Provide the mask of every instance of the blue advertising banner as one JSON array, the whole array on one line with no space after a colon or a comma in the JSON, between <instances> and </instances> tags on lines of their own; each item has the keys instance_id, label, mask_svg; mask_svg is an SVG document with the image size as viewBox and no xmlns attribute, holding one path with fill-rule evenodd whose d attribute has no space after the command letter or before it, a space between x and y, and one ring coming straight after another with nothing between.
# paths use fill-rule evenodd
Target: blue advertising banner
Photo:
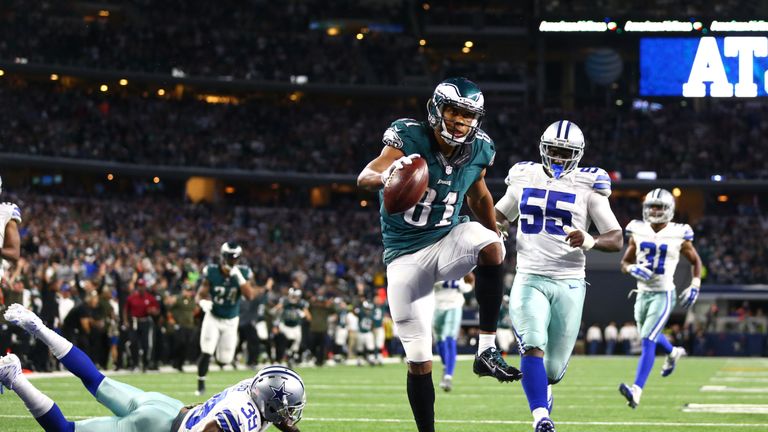
<instances>
[{"instance_id":1,"label":"blue advertising banner","mask_svg":"<svg viewBox=\"0 0 768 432\"><path fill-rule=\"evenodd\" d=\"M726 97L746 97L767 96L766 75L768 68L768 37L753 37L730 36L724 37L679 38L641 38L640 43L640 95L645 96Z\"/></svg>"}]
</instances>

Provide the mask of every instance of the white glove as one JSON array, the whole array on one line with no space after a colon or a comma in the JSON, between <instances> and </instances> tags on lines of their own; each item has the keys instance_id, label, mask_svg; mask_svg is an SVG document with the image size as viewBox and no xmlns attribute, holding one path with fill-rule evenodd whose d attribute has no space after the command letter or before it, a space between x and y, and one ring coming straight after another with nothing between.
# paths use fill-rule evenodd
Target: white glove
<instances>
[{"instance_id":1,"label":"white glove","mask_svg":"<svg viewBox=\"0 0 768 432\"><path fill-rule=\"evenodd\" d=\"M595 239L588 233L580 229L569 227L571 226L563 226L563 229L566 233L566 235L576 231L581 231L584 237L583 243L580 247L582 250L587 251L593 248L595 244ZM567 244L569 242L566 240Z\"/></svg>"},{"instance_id":2,"label":"white glove","mask_svg":"<svg viewBox=\"0 0 768 432\"><path fill-rule=\"evenodd\" d=\"M680 294L679 299L683 308L688 308L692 306L696 301L699 294L700 288L700 278L693 278L691 285L687 288Z\"/></svg>"},{"instance_id":3,"label":"white glove","mask_svg":"<svg viewBox=\"0 0 768 432\"><path fill-rule=\"evenodd\" d=\"M406 165L411 165L414 159L421 157L419 154L413 154L406 156L404 156L396 160L385 170L381 174L381 178L382 184L386 185L390 177L394 171L401 169Z\"/></svg>"},{"instance_id":4,"label":"white glove","mask_svg":"<svg viewBox=\"0 0 768 432\"><path fill-rule=\"evenodd\" d=\"M200 299L198 303L199 306L203 312L208 313L211 311L213 304L212 300L206 299Z\"/></svg>"},{"instance_id":5,"label":"white glove","mask_svg":"<svg viewBox=\"0 0 768 432\"><path fill-rule=\"evenodd\" d=\"M653 276L653 271L645 266L636 264L632 264L627 267L628 272L631 276L640 281L646 281L650 280Z\"/></svg>"}]
</instances>

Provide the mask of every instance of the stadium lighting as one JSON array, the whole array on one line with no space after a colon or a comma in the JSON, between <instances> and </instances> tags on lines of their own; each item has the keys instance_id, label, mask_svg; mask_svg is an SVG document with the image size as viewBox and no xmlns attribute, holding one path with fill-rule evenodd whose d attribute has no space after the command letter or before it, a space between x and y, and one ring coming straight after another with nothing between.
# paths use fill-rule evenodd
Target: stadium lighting
<instances>
[{"instance_id":1,"label":"stadium lighting","mask_svg":"<svg viewBox=\"0 0 768 432\"><path fill-rule=\"evenodd\" d=\"M107 180L110 181L114 180L114 175L112 173L108 173L107 176Z\"/></svg>"},{"instance_id":2,"label":"stadium lighting","mask_svg":"<svg viewBox=\"0 0 768 432\"><path fill-rule=\"evenodd\" d=\"M364 37L363 33L359 33L356 35L356 39L358 40L362 40Z\"/></svg>"},{"instance_id":3,"label":"stadium lighting","mask_svg":"<svg viewBox=\"0 0 768 432\"><path fill-rule=\"evenodd\" d=\"M108 86L106 84L102 84L100 87L100 91L103 92L107 92L108 90Z\"/></svg>"},{"instance_id":4,"label":"stadium lighting","mask_svg":"<svg viewBox=\"0 0 768 432\"><path fill-rule=\"evenodd\" d=\"M728 201L729 199L728 195L720 195L717 197L717 201L723 203Z\"/></svg>"},{"instance_id":5,"label":"stadium lighting","mask_svg":"<svg viewBox=\"0 0 768 432\"><path fill-rule=\"evenodd\" d=\"M235 188L232 186L226 186L224 190L225 194L234 194L235 192Z\"/></svg>"},{"instance_id":6,"label":"stadium lighting","mask_svg":"<svg viewBox=\"0 0 768 432\"><path fill-rule=\"evenodd\" d=\"M587 20L583 20L581 21L573 22L561 21L557 22L541 21L539 28L539 32L605 32L608 28L607 23Z\"/></svg>"},{"instance_id":7,"label":"stadium lighting","mask_svg":"<svg viewBox=\"0 0 768 432\"><path fill-rule=\"evenodd\" d=\"M689 32L693 30L693 25L691 22L672 20L667 20L663 21L627 21L624 26L624 30L628 32Z\"/></svg>"},{"instance_id":8,"label":"stadium lighting","mask_svg":"<svg viewBox=\"0 0 768 432\"><path fill-rule=\"evenodd\" d=\"M465 47L468 48L472 48L474 44L473 41L466 41L464 44Z\"/></svg>"},{"instance_id":9,"label":"stadium lighting","mask_svg":"<svg viewBox=\"0 0 768 432\"><path fill-rule=\"evenodd\" d=\"M622 106L623 104L623 100L621 99L617 99L615 102L616 106Z\"/></svg>"},{"instance_id":10,"label":"stadium lighting","mask_svg":"<svg viewBox=\"0 0 768 432\"><path fill-rule=\"evenodd\" d=\"M427 43L428 42L424 39L420 39L419 41L419 45L421 46L425 46Z\"/></svg>"},{"instance_id":11,"label":"stadium lighting","mask_svg":"<svg viewBox=\"0 0 768 432\"><path fill-rule=\"evenodd\" d=\"M160 178L156 176L153 179L153 183L158 184L160 182Z\"/></svg>"},{"instance_id":12,"label":"stadium lighting","mask_svg":"<svg viewBox=\"0 0 768 432\"><path fill-rule=\"evenodd\" d=\"M422 4L422 7L424 11L426 11L430 10L431 7L430 4L425 2L425 3Z\"/></svg>"},{"instance_id":13,"label":"stadium lighting","mask_svg":"<svg viewBox=\"0 0 768 432\"><path fill-rule=\"evenodd\" d=\"M753 20L746 22L742 22L734 21L726 22L714 20L710 25L711 31L724 31L722 32L733 31L743 32L752 31L764 32L768 31L768 22L761 20Z\"/></svg>"},{"instance_id":14,"label":"stadium lighting","mask_svg":"<svg viewBox=\"0 0 768 432\"><path fill-rule=\"evenodd\" d=\"M164 96L165 94L165 90L161 88L157 90L157 95L160 96Z\"/></svg>"},{"instance_id":15,"label":"stadium lighting","mask_svg":"<svg viewBox=\"0 0 768 432\"><path fill-rule=\"evenodd\" d=\"M50 76L50 80L55 81L59 79L59 75L57 74L51 74Z\"/></svg>"},{"instance_id":16,"label":"stadium lighting","mask_svg":"<svg viewBox=\"0 0 768 432\"><path fill-rule=\"evenodd\" d=\"M361 200L360 202L360 206L363 207L367 207L368 205L368 201L366 200Z\"/></svg>"},{"instance_id":17,"label":"stadium lighting","mask_svg":"<svg viewBox=\"0 0 768 432\"><path fill-rule=\"evenodd\" d=\"M99 16L102 17L108 17L110 16L110 12L107 10L100 10L98 13Z\"/></svg>"},{"instance_id":18,"label":"stadium lighting","mask_svg":"<svg viewBox=\"0 0 768 432\"><path fill-rule=\"evenodd\" d=\"M672 193L674 197L680 197L682 193L680 188L676 187L674 189L673 187Z\"/></svg>"},{"instance_id":19,"label":"stadium lighting","mask_svg":"<svg viewBox=\"0 0 768 432\"><path fill-rule=\"evenodd\" d=\"M4 70L0 69L0 76L4 76L5 72Z\"/></svg>"},{"instance_id":20,"label":"stadium lighting","mask_svg":"<svg viewBox=\"0 0 768 432\"><path fill-rule=\"evenodd\" d=\"M723 180L723 176L718 174L714 175L712 175L711 178L712 181L719 182Z\"/></svg>"},{"instance_id":21,"label":"stadium lighting","mask_svg":"<svg viewBox=\"0 0 768 432\"><path fill-rule=\"evenodd\" d=\"M470 48L466 47L463 47L461 51L465 54L467 54L471 51Z\"/></svg>"},{"instance_id":22,"label":"stadium lighting","mask_svg":"<svg viewBox=\"0 0 768 432\"><path fill-rule=\"evenodd\" d=\"M128 80L126 79L121 79L120 78L119 83L122 86L126 86L128 84Z\"/></svg>"},{"instance_id":23,"label":"stadium lighting","mask_svg":"<svg viewBox=\"0 0 768 432\"><path fill-rule=\"evenodd\" d=\"M337 36L340 32L338 27L329 27L326 31L327 35L330 36Z\"/></svg>"},{"instance_id":24,"label":"stadium lighting","mask_svg":"<svg viewBox=\"0 0 768 432\"><path fill-rule=\"evenodd\" d=\"M657 178L657 173L654 171L638 171L636 175L636 178L640 180L656 180Z\"/></svg>"}]
</instances>

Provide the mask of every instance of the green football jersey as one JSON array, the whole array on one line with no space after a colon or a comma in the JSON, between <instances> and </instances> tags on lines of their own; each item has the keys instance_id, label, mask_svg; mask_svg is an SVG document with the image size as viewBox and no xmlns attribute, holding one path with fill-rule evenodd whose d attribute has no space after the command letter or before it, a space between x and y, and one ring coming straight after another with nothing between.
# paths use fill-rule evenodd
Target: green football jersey
<instances>
[{"instance_id":1,"label":"green football jersey","mask_svg":"<svg viewBox=\"0 0 768 432\"><path fill-rule=\"evenodd\" d=\"M225 276L218 265L210 264L203 269L203 277L209 282L211 299L213 303L212 312L214 316L225 319L234 318L239 316L241 293L239 282L237 278L231 276ZM237 266L241 268L241 274L247 279L246 273L241 266ZM246 268L249 275L251 270Z\"/></svg>"},{"instance_id":2,"label":"green football jersey","mask_svg":"<svg viewBox=\"0 0 768 432\"><path fill-rule=\"evenodd\" d=\"M284 298L281 301L283 305L283 308L281 316L281 320L286 326L295 327L300 325L304 316L304 310L308 307L308 303L302 299L295 303L291 302Z\"/></svg>"},{"instance_id":3,"label":"green football jersey","mask_svg":"<svg viewBox=\"0 0 768 432\"><path fill-rule=\"evenodd\" d=\"M450 232L453 227L460 223L468 221L468 217L459 216L466 192L480 176L483 170L492 165L495 157L495 147L493 141L482 130L478 130L473 143L460 146L449 161L439 151L437 142L433 130L427 123L409 119L400 119L393 122L384 135L383 144L399 149L406 155L417 153L428 163L429 177L428 188L421 201L415 206L403 213L392 215L388 214L383 204L383 190L379 191L380 205L380 216L384 248L384 263L388 264L397 257L415 252L437 242Z\"/></svg>"},{"instance_id":4,"label":"green football jersey","mask_svg":"<svg viewBox=\"0 0 768 432\"><path fill-rule=\"evenodd\" d=\"M379 328L383 327L384 313L384 307L382 306L375 306L373 310L372 318L372 322L373 328Z\"/></svg>"},{"instance_id":5,"label":"green football jersey","mask_svg":"<svg viewBox=\"0 0 768 432\"><path fill-rule=\"evenodd\" d=\"M373 325L373 309L363 308L356 308L355 312L358 314L359 321L358 322L358 329L359 333L368 333L372 331Z\"/></svg>"}]
</instances>

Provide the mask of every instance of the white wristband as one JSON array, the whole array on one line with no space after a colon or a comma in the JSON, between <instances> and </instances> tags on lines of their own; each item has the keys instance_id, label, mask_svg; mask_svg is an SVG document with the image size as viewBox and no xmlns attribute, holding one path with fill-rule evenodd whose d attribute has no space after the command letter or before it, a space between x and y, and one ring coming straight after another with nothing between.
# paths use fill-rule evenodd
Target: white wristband
<instances>
[{"instance_id":1,"label":"white wristband","mask_svg":"<svg viewBox=\"0 0 768 432\"><path fill-rule=\"evenodd\" d=\"M701 284L701 279L698 277L694 277L691 282L691 286L696 288L700 288Z\"/></svg>"}]
</instances>

